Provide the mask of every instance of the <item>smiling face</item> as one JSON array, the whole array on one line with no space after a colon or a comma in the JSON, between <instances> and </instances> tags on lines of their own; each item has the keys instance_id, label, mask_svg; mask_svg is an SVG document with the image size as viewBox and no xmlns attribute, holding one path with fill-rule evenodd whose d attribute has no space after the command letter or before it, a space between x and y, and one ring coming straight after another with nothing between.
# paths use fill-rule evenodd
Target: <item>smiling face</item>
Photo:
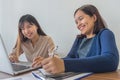
<instances>
[{"instance_id":1,"label":"smiling face","mask_svg":"<svg viewBox=\"0 0 120 80\"><path fill-rule=\"evenodd\" d=\"M81 34L83 34L87 36L88 37L93 36L91 35L95 35L93 34L94 24L96 20L96 16L95 15L91 16L88 15L83 12L84 11L78 10L75 15L74 18L75 18L75 22L77 26L77 27L81 32Z\"/></svg>"},{"instance_id":2,"label":"smiling face","mask_svg":"<svg viewBox=\"0 0 120 80\"><path fill-rule=\"evenodd\" d=\"M24 24L22 28L21 29L22 34L26 37L31 40L35 38L37 35L38 37L37 29L36 25L32 24L31 24L28 22L24 22Z\"/></svg>"}]
</instances>

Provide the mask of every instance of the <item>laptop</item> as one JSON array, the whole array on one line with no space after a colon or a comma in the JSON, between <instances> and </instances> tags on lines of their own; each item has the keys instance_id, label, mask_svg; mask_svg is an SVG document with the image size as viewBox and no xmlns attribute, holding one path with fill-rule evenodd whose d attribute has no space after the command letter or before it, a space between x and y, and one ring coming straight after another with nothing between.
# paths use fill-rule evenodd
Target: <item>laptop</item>
<instances>
[{"instance_id":1,"label":"laptop","mask_svg":"<svg viewBox=\"0 0 120 80\"><path fill-rule=\"evenodd\" d=\"M3 72L13 75L15 75L25 72L35 69L35 68L30 67L30 65L28 65L22 64L24 65L17 63L19 64L15 63L17 64L13 63L11 63L8 56L7 51L5 46L1 35L0 36L0 71Z\"/></svg>"}]
</instances>

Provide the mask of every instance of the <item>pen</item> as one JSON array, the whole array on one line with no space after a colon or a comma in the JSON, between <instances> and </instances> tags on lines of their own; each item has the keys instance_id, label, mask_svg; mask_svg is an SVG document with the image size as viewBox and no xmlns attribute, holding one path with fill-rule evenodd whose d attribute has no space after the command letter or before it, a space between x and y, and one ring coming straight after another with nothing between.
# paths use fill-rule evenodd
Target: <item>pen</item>
<instances>
[{"instance_id":1,"label":"pen","mask_svg":"<svg viewBox=\"0 0 120 80\"><path fill-rule=\"evenodd\" d=\"M53 58L55 53L56 53L56 52L58 48L58 46L56 46L52 51L51 53L49 50L49 56Z\"/></svg>"},{"instance_id":2,"label":"pen","mask_svg":"<svg viewBox=\"0 0 120 80\"><path fill-rule=\"evenodd\" d=\"M45 78L44 78L33 72L32 71L32 75L36 78L40 80L45 80Z\"/></svg>"}]
</instances>

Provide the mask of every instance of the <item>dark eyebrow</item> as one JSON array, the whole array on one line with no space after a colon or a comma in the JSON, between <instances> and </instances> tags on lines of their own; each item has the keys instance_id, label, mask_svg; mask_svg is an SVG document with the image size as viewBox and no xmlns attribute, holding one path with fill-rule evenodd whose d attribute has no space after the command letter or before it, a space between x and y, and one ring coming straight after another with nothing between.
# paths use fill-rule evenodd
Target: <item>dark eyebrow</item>
<instances>
[{"instance_id":1,"label":"dark eyebrow","mask_svg":"<svg viewBox=\"0 0 120 80\"><path fill-rule=\"evenodd\" d=\"M84 17L81 16L79 16L75 21Z\"/></svg>"},{"instance_id":2,"label":"dark eyebrow","mask_svg":"<svg viewBox=\"0 0 120 80\"><path fill-rule=\"evenodd\" d=\"M78 18L80 19L84 17L80 16Z\"/></svg>"}]
</instances>

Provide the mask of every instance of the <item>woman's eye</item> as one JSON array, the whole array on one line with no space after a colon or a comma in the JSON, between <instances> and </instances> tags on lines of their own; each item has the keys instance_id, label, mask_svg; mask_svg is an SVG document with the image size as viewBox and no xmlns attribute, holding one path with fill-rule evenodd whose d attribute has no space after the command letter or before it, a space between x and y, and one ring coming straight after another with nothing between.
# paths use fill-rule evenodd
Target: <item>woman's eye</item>
<instances>
[{"instance_id":1,"label":"woman's eye","mask_svg":"<svg viewBox=\"0 0 120 80\"><path fill-rule=\"evenodd\" d=\"M21 30L24 30L24 28L21 28Z\"/></svg>"},{"instance_id":2,"label":"woman's eye","mask_svg":"<svg viewBox=\"0 0 120 80\"><path fill-rule=\"evenodd\" d=\"M27 26L20 29L23 30L28 29L32 27L32 25Z\"/></svg>"},{"instance_id":3,"label":"woman's eye","mask_svg":"<svg viewBox=\"0 0 120 80\"><path fill-rule=\"evenodd\" d=\"M31 26L26 27L29 28L31 28Z\"/></svg>"},{"instance_id":4,"label":"woman's eye","mask_svg":"<svg viewBox=\"0 0 120 80\"><path fill-rule=\"evenodd\" d=\"M81 17L76 18L78 19L74 21L76 22L74 23L79 24L77 23L83 19L84 18L80 16Z\"/></svg>"},{"instance_id":5,"label":"woman's eye","mask_svg":"<svg viewBox=\"0 0 120 80\"><path fill-rule=\"evenodd\" d=\"M77 19L81 21L83 18L84 17L80 17Z\"/></svg>"}]
</instances>

